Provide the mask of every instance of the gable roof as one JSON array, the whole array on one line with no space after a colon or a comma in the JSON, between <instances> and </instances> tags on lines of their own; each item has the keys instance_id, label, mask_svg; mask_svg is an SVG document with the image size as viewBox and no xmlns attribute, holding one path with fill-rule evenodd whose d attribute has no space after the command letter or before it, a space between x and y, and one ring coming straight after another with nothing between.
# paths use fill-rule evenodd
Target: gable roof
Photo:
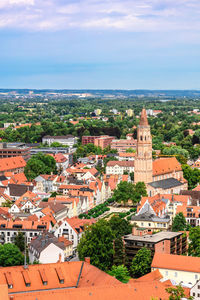
<instances>
[{"instance_id":1,"label":"gable roof","mask_svg":"<svg viewBox=\"0 0 200 300\"><path fill-rule=\"evenodd\" d=\"M113 167L117 165L121 167L134 167L134 161L109 161L107 164L108 167Z\"/></svg>"},{"instance_id":2,"label":"gable roof","mask_svg":"<svg viewBox=\"0 0 200 300\"><path fill-rule=\"evenodd\" d=\"M177 157L172 157L168 158L160 158L153 161L153 176L161 175L164 174L171 173L175 171L182 171L181 165L176 158Z\"/></svg>"},{"instance_id":3,"label":"gable roof","mask_svg":"<svg viewBox=\"0 0 200 300\"><path fill-rule=\"evenodd\" d=\"M151 267L153 268L168 269L183 271L189 272L193 272L200 273L200 257L184 256L180 255L176 255L159 253L155 253L153 259Z\"/></svg>"},{"instance_id":4,"label":"gable roof","mask_svg":"<svg viewBox=\"0 0 200 300\"><path fill-rule=\"evenodd\" d=\"M24 168L26 165L26 163L22 156L15 156L17 157L4 158L0 159L0 172L12 170L20 168Z\"/></svg>"}]
</instances>

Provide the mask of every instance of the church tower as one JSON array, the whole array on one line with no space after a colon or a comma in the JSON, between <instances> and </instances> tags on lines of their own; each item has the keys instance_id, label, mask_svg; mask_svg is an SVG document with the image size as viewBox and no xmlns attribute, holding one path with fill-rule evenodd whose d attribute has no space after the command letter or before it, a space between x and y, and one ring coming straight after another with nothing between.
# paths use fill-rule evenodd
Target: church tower
<instances>
[{"instance_id":1,"label":"church tower","mask_svg":"<svg viewBox=\"0 0 200 300\"><path fill-rule=\"evenodd\" d=\"M141 114L140 122L137 129L137 148L135 160L134 175L134 179L135 183L142 181L145 183L149 183L153 181L152 160L152 139L150 129L150 127L148 123L146 112L146 111L143 107Z\"/></svg>"}]
</instances>

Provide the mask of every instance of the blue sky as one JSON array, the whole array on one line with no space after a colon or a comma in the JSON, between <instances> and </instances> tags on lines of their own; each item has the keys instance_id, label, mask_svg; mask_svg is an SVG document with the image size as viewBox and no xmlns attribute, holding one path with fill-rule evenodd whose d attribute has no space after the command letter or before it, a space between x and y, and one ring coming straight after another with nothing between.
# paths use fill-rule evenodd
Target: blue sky
<instances>
[{"instance_id":1,"label":"blue sky","mask_svg":"<svg viewBox=\"0 0 200 300\"><path fill-rule=\"evenodd\" d=\"M85 89L89 88L122 89L200 89L200 0L75 0L71 1L65 0L0 0L0 88L54 88Z\"/></svg>"}]
</instances>

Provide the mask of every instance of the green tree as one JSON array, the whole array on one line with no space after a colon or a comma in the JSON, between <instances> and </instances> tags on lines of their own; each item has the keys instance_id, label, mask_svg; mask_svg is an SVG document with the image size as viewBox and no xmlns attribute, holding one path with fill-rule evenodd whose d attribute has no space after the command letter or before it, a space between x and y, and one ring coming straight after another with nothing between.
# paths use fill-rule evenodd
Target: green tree
<instances>
[{"instance_id":1,"label":"green tree","mask_svg":"<svg viewBox=\"0 0 200 300\"><path fill-rule=\"evenodd\" d=\"M151 272L151 265L152 259L151 254L151 250L148 249L144 247L139 250L133 259L130 267L131 275L136 278L140 277L150 272Z\"/></svg>"},{"instance_id":2,"label":"green tree","mask_svg":"<svg viewBox=\"0 0 200 300\"><path fill-rule=\"evenodd\" d=\"M91 264L99 268L100 269L105 271L110 269L112 265L113 255L114 252L113 247L113 240L114 236L110 227L106 221L105 220L101 220L94 224L87 229L84 233L77 248L78 249L78 253L80 260L84 260L85 257L90 257L91 261Z\"/></svg>"},{"instance_id":3,"label":"green tree","mask_svg":"<svg viewBox=\"0 0 200 300\"><path fill-rule=\"evenodd\" d=\"M172 231L175 232L182 231L186 230L187 226L186 220L182 212L181 212L177 214L176 215L172 223Z\"/></svg>"},{"instance_id":4,"label":"green tree","mask_svg":"<svg viewBox=\"0 0 200 300\"><path fill-rule=\"evenodd\" d=\"M123 265L115 266L116 265L112 266L112 267L111 271L108 271L108 274L115 277L118 280L124 283L127 283L129 281L130 277L127 267Z\"/></svg>"},{"instance_id":5,"label":"green tree","mask_svg":"<svg viewBox=\"0 0 200 300\"><path fill-rule=\"evenodd\" d=\"M22 252L24 251L25 247L25 237L23 233L19 231L15 238L14 243L20 250Z\"/></svg>"},{"instance_id":6,"label":"green tree","mask_svg":"<svg viewBox=\"0 0 200 300\"><path fill-rule=\"evenodd\" d=\"M200 182L200 170L199 170L196 168L192 169L190 166L186 165L182 165L183 174L184 178L188 181L188 187L189 189L193 189L197 184L198 183Z\"/></svg>"},{"instance_id":7,"label":"green tree","mask_svg":"<svg viewBox=\"0 0 200 300\"><path fill-rule=\"evenodd\" d=\"M130 222L125 219L123 219L118 216L112 216L110 220L108 221L108 225L109 225L113 233L115 238L117 238L131 233L132 229Z\"/></svg>"},{"instance_id":8,"label":"green tree","mask_svg":"<svg viewBox=\"0 0 200 300\"><path fill-rule=\"evenodd\" d=\"M8 244L0 245L0 266L4 267L11 266L23 265L24 261L24 257L17 246L13 244L7 243Z\"/></svg>"},{"instance_id":9,"label":"green tree","mask_svg":"<svg viewBox=\"0 0 200 300\"><path fill-rule=\"evenodd\" d=\"M118 236L120 237L117 237L114 241L114 251L113 260L113 264L117 266L120 265L125 264L126 260L126 256L123 242L122 237Z\"/></svg>"},{"instance_id":10,"label":"green tree","mask_svg":"<svg viewBox=\"0 0 200 300\"><path fill-rule=\"evenodd\" d=\"M200 257L200 227L193 227L195 228L190 228L189 234L189 238L190 242L189 245L188 254L192 256Z\"/></svg>"},{"instance_id":11,"label":"green tree","mask_svg":"<svg viewBox=\"0 0 200 300\"><path fill-rule=\"evenodd\" d=\"M166 288L166 290L169 294L169 300L180 300L184 298L184 299L188 298L186 299L193 299L193 297L191 297L187 298L184 291L183 287L181 285L177 285L179 286Z\"/></svg>"},{"instance_id":12,"label":"green tree","mask_svg":"<svg viewBox=\"0 0 200 300\"><path fill-rule=\"evenodd\" d=\"M54 158L52 156L41 153L38 153L30 158L25 168L24 172L28 180L32 180L41 174L47 174L56 173L56 162Z\"/></svg>"},{"instance_id":13,"label":"green tree","mask_svg":"<svg viewBox=\"0 0 200 300\"><path fill-rule=\"evenodd\" d=\"M136 151L136 150L132 148L128 148L127 150L126 148L126 153L135 153Z\"/></svg>"}]
</instances>

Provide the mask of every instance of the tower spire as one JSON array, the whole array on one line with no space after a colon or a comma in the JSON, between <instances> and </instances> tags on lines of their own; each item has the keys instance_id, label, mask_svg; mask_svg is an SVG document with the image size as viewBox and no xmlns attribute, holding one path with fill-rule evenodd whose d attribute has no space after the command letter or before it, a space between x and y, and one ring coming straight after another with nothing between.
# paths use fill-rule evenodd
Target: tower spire
<instances>
[{"instance_id":1,"label":"tower spire","mask_svg":"<svg viewBox=\"0 0 200 300\"><path fill-rule=\"evenodd\" d=\"M148 125L148 121L146 112L145 108L143 108L141 114L140 122L139 125L144 126Z\"/></svg>"}]
</instances>

